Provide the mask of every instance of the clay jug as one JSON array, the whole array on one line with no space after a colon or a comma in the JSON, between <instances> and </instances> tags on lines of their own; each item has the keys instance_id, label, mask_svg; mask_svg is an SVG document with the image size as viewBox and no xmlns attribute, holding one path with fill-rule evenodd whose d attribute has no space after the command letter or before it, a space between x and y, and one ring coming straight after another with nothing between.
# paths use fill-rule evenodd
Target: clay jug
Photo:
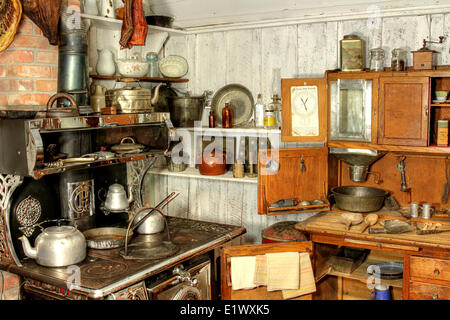
<instances>
[{"instance_id":1,"label":"clay jug","mask_svg":"<svg viewBox=\"0 0 450 320\"><path fill-rule=\"evenodd\" d=\"M104 50L97 50L99 51L97 64L96 66L96 70L99 75L109 76L114 75L116 70L112 52L111 51L107 49L102 49Z\"/></svg>"},{"instance_id":2,"label":"clay jug","mask_svg":"<svg viewBox=\"0 0 450 320\"><path fill-rule=\"evenodd\" d=\"M91 104L92 109L93 107L94 112L99 113L101 112L101 109L106 107L105 98L105 96L106 88L100 85L95 85L94 90L94 94L92 94L90 98Z\"/></svg>"}]
</instances>

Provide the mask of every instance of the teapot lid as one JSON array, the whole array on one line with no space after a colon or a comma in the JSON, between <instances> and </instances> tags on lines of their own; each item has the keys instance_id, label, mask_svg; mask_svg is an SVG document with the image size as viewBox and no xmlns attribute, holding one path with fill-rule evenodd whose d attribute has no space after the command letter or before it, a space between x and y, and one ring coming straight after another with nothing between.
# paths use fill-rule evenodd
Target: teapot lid
<instances>
[{"instance_id":1,"label":"teapot lid","mask_svg":"<svg viewBox=\"0 0 450 320\"><path fill-rule=\"evenodd\" d=\"M75 227L71 226L50 226L52 227L45 228L44 231L45 233L54 235L63 234L67 234L77 230Z\"/></svg>"},{"instance_id":2,"label":"teapot lid","mask_svg":"<svg viewBox=\"0 0 450 320\"><path fill-rule=\"evenodd\" d=\"M118 192L124 190L124 187L120 184L116 183L114 184L113 184L109 186L109 190L113 192Z\"/></svg>"}]
</instances>

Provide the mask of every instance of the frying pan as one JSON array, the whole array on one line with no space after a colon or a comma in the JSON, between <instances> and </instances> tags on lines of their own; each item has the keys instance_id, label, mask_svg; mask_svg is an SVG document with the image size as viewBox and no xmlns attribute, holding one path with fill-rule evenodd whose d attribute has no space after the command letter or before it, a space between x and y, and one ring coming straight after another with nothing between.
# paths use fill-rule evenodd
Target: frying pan
<instances>
[{"instance_id":1,"label":"frying pan","mask_svg":"<svg viewBox=\"0 0 450 320\"><path fill-rule=\"evenodd\" d=\"M104 227L102 228L96 228L87 230L83 232L86 239L87 245L89 248L98 249L107 249L118 248L124 246L126 237L127 229L123 228L109 227ZM128 243L131 239L131 235L128 239ZM130 232L132 236L132 231L130 231Z\"/></svg>"},{"instance_id":2,"label":"frying pan","mask_svg":"<svg viewBox=\"0 0 450 320\"><path fill-rule=\"evenodd\" d=\"M383 262L377 264L368 266L367 271L367 273L373 275L378 276L382 279L388 280L391 279L398 279L402 278L403 272L403 265L402 263L394 262Z\"/></svg>"}]
</instances>

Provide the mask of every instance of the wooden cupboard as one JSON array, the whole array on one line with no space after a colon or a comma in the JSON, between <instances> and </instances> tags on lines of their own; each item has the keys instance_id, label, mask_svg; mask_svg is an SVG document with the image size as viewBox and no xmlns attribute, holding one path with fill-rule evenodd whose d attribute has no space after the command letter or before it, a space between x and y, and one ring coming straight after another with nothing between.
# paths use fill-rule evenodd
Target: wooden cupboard
<instances>
[{"instance_id":1,"label":"wooden cupboard","mask_svg":"<svg viewBox=\"0 0 450 320\"><path fill-rule=\"evenodd\" d=\"M429 89L430 77L413 77L404 76L400 77L380 77L379 81L380 87L379 103L380 107L379 111L378 134L378 144L402 145L415 146L427 146L428 139Z\"/></svg>"}]
</instances>

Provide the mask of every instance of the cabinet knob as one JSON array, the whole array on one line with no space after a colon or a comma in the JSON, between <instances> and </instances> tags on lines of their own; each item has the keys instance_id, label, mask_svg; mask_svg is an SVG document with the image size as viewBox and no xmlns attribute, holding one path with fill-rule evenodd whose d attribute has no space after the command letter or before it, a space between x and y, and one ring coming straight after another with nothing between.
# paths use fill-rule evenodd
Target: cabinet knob
<instances>
[{"instance_id":1,"label":"cabinet knob","mask_svg":"<svg viewBox=\"0 0 450 320\"><path fill-rule=\"evenodd\" d=\"M437 269L435 269L434 272L435 275L439 275L440 273L441 272Z\"/></svg>"},{"instance_id":2,"label":"cabinet knob","mask_svg":"<svg viewBox=\"0 0 450 320\"><path fill-rule=\"evenodd\" d=\"M432 296L433 299L436 300L438 299L438 294L436 293L435 292Z\"/></svg>"}]
</instances>

